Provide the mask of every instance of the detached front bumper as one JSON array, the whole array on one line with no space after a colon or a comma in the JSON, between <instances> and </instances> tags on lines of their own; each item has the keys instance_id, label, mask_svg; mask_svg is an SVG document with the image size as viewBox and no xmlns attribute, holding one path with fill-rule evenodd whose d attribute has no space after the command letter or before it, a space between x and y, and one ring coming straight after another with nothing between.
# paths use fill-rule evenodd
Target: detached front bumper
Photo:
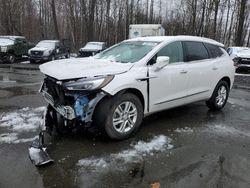
<instances>
[{"instance_id":1,"label":"detached front bumper","mask_svg":"<svg viewBox=\"0 0 250 188\"><path fill-rule=\"evenodd\" d=\"M72 120L77 119L85 123L91 122L93 113L96 106L101 99L107 95L107 94L101 91L98 92L93 94L94 93L88 94L77 93L66 94L62 90L61 86L55 82L53 83L49 83L50 86L46 86L49 84L45 82L44 82L41 87L40 92L43 96L47 103L49 103L55 110L56 111L66 119L68 120ZM50 90L54 87L54 92L55 93L51 94Z\"/></svg>"}]
</instances>

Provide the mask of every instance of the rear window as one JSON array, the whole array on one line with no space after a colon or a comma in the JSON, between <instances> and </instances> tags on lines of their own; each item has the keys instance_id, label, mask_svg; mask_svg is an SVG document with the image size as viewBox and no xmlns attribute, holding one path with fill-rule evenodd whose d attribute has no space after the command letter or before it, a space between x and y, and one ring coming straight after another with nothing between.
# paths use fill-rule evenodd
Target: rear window
<instances>
[{"instance_id":1,"label":"rear window","mask_svg":"<svg viewBox=\"0 0 250 188\"><path fill-rule=\"evenodd\" d=\"M217 46L211 44L205 43L204 44L209 52L210 58L214 58L221 57L223 55L223 51Z\"/></svg>"},{"instance_id":2,"label":"rear window","mask_svg":"<svg viewBox=\"0 0 250 188\"><path fill-rule=\"evenodd\" d=\"M187 42L183 42L186 50L186 61L193 61L207 59L209 58L209 56L208 52L203 43L199 42L197 42L185 41Z\"/></svg>"}]
</instances>

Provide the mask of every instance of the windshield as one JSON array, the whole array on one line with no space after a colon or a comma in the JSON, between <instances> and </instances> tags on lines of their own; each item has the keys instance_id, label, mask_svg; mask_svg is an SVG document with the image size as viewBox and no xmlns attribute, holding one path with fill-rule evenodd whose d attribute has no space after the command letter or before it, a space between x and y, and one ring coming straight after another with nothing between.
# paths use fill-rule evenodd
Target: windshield
<instances>
[{"instance_id":1,"label":"windshield","mask_svg":"<svg viewBox=\"0 0 250 188\"><path fill-rule=\"evenodd\" d=\"M7 45L13 45L14 44L14 40L13 40L6 38L0 38L0 45L4 46Z\"/></svg>"},{"instance_id":2,"label":"windshield","mask_svg":"<svg viewBox=\"0 0 250 188\"><path fill-rule=\"evenodd\" d=\"M110 59L110 60L122 63L133 63L138 61L141 59L152 50L155 46L159 44L160 43L155 42L135 41L130 41L128 42L123 42L95 56L94 57L98 59Z\"/></svg>"},{"instance_id":3,"label":"windshield","mask_svg":"<svg viewBox=\"0 0 250 188\"><path fill-rule=\"evenodd\" d=\"M244 47L240 48L236 48L236 53L241 52L249 51L250 49L250 48Z\"/></svg>"},{"instance_id":4,"label":"windshield","mask_svg":"<svg viewBox=\"0 0 250 188\"><path fill-rule=\"evenodd\" d=\"M102 44L94 43L88 43L82 48L87 49L94 49L101 50L102 48Z\"/></svg>"},{"instance_id":5,"label":"windshield","mask_svg":"<svg viewBox=\"0 0 250 188\"><path fill-rule=\"evenodd\" d=\"M55 48L55 42L48 42L43 41L39 42L36 46L36 47L40 47L52 49Z\"/></svg>"}]
</instances>

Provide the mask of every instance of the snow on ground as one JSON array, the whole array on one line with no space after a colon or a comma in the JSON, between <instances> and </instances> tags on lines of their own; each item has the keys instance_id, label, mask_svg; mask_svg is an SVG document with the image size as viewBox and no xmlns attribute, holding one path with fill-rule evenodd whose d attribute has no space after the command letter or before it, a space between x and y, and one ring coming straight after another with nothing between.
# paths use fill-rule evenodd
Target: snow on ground
<instances>
[{"instance_id":1,"label":"snow on ground","mask_svg":"<svg viewBox=\"0 0 250 188\"><path fill-rule=\"evenodd\" d=\"M178 128L175 130L174 131L174 132L181 133L193 133L193 129L192 129L188 127L183 127L185 128Z\"/></svg>"},{"instance_id":2,"label":"snow on ground","mask_svg":"<svg viewBox=\"0 0 250 188\"><path fill-rule=\"evenodd\" d=\"M38 108L24 108L13 112L9 112L1 114L0 115L0 128L6 131L5 133L0 134L0 143L16 144L21 143L33 141L36 137L28 138L19 138L22 133L32 132L36 132L43 123L43 112L45 111L46 107L40 107Z\"/></svg>"},{"instance_id":3,"label":"snow on ground","mask_svg":"<svg viewBox=\"0 0 250 188\"><path fill-rule=\"evenodd\" d=\"M160 136L155 136L153 139L148 142L140 141L135 144L130 144L131 148L126 150L124 150L118 153L114 153L102 158L97 158L93 157L79 160L77 164L78 166L92 170L96 171L105 170L105 168L111 168L120 169L127 166L125 165L131 162L140 161L141 161L143 157L150 155L152 155L157 152L172 149L173 145L171 144L172 140L172 139L168 137L163 135L158 135Z\"/></svg>"}]
</instances>

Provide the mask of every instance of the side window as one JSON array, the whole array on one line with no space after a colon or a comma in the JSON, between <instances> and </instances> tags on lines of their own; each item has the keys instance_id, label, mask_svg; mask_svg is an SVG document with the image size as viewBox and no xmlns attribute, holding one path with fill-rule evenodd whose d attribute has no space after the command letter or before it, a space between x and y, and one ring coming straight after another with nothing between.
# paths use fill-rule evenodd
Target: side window
<instances>
[{"instance_id":1,"label":"side window","mask_svg":"<svg viewBox=\"0 0 250 188\"><path fill-rule=\"evenodd\" d=\"M210 58L216 58L222 56L223 54L222 50L217 46L211 44L205 43L204 44L209 52Z\"/></svg>"},{"instance_id":2,"label":"side window","mask_svg":"<svg viewBox=\"0 0 250 188\"><path fill-rule=\"evenodd\" d=\"M209 55L207 50L203 44L204 43L199 42L195 42L187 41L188 42L184 42L185 47L186 51L186 59L189 63L189 61L193 61L207 59L209 58Z\"/></svg>"},{"instance_id":3,"label":"side window","mask_svg":"<svg viewBox=\"0 0 250 188\"><path fill-rule=\"evenodd\" d=\"M24 44L27 43L26 39L22 39L22 41Z\"/></svg>"},{"instance_id":4,"label":"side window","mask_svg":"<svg viewBox=\"0 0 250 188\"><path fill-rule=\"evenodd\" d=\"M182 43L180 42L174 42L170 44L169 44L161 49L157 54L157 56L168 56L170 59L170 63L181 62L185 61L184 60L183 53Z\"/></svg>"},{"instance_id":5,"label":"side window","mask_svg":"<svg viewBox=\"0 0 250 188\"><path fill-rule=\"evenodd\" d=\"M23 41L19 38L18 37L15 41L16 44L21 44L22 42Z\"/></svg>"},{"instance_id":6,"label":"side window","mask_svg":"<svg viewBox=\"0 0 250 188\"><path fill-rule=\"evenodd\" d=\"M60 47L60 43L58 42L56 42L55 45L56 48L59 48Z\"/></svg>"},{"instance_id":7,"label":"side window","mask_svg":"<svg viewBox=\"0 0 250 188\"><path fill-rule=\"evenodd\" d=\"M63 47L63 43L61 42L59 42L59 46L62 47Z\"/></svg>"}]
</instances>

